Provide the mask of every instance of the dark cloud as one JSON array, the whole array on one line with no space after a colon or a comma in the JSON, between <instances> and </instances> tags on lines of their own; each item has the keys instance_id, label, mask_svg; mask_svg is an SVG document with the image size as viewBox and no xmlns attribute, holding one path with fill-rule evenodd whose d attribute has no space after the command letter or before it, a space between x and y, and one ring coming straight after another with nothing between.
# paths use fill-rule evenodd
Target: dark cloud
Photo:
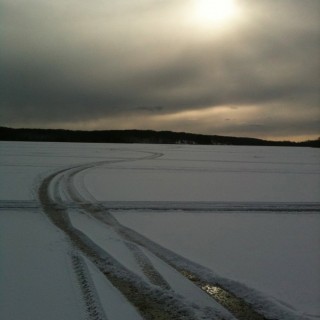
<instances>
[{"instance_id":1,"label":"dark cloud","mask_svg":"<svg viewBox=\"0 0 320 320\"><path fill-rule=\"evenodd\" d=\"M0 54L1 82L1 125L49 127L53 126L68 127L72 126L91 127L96 120L98 128L121 127L129 124L123 119L131 119L131 127L142 126L141 117L156 129L166 128L211 133L233 132L261 136L283 131L290 135L319 135L319 128L315 124L315 118L319 117L319 96L320 4L318 0L291 0L269 1L238 0L244 17L225 31L206 30L189 24L184 14L192 1L86 1L0 0L1 9L0 32L2 47ZM201 113L208 108L219 108L225 105L239 112L247 106L254 106L259 112L246 124L238 125L229 114L225 114L220 126L209 127L205 122L197 121L189 122L185 119L164 122L161 117L197 110ZM263 124L259 119L262 115L275 112L274 104L283 111L280 122L274 116ZM301 108L305 115L301 122ZM158 115L158 120L149 118Z\"/></svg>"},{"instance_id":2,"label":"dark cloud","mask_svg":"<svg viewBox=\"0 0 320 320\"><path fill-rule=\"evenodd\" d=\"M159 112L163 110L165 108L161 106L140 106L142 107L138 107L134 109L136 110L144 112L144 111L151 112Z\"/></svg>"}]
</instances>

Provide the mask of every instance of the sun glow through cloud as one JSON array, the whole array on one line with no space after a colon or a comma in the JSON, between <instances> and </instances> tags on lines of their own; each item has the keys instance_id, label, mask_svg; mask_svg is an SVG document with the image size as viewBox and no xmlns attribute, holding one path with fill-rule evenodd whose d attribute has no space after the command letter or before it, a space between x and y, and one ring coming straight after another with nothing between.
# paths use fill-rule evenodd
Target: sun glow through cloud
<instances>
[{"instance_id":1,"label":"sun glow through cloud","mask_svg":"<svg viewBox=\"0 0 320 320\"><path fill-rule=\"evenodd\" d=\"M224 25L228 23L236 16L238 12L238 8L235 0L195 0L195 14L196 18L201 24L209 26L220 26Z\"/></svg>"}]
</instances>

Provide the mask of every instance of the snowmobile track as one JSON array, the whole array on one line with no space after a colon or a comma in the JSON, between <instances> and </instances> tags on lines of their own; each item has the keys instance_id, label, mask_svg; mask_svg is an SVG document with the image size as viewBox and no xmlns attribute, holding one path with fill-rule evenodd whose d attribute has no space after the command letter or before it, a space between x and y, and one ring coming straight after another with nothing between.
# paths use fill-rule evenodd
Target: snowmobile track
<instances>
[{"instance_id":1,"label":"snowmobile track","mask_svg":"<svg viewBox=\"0 0 320 320\"><path fill-rule=\"evenodd\" d=\"M104 161L63 169L50 175L42 181L38 191L39 198L42 208L54 225L64 232L74 247L91 260L108 279L136 308L145 319L163 320L172 319L233 319L212 310L203 310L201 317L193 312L192 308L178 298L164 279L152 264L141 248L149 251L191 281L226 308L239 320L266 320L267 318L255 311L253 307L227 289L223 280L219 282L209 281L193 268L193 263L169 250L162 247L132 230L121 225L110 212L110 210L122 209L121 204L111 203L87 202L75 188L74 179L77 174L84 171L98 166L112 163L136 161L146 159L154 159L162 155L158 153L152 153L145 157L124 160ZM113 228L122 239L124 243L130 250L152 285L148 284L121 264L96 244L85 234L73 226L67 213L70 208L80 211ZM83 270L83 261L75 254L72 258L75 272L78 278L85 301L90 319L95 320L106 319L99 306L94 300L98 300L90 290L89 279ZM267 204L259 208L262 212L275 211L284 212L288 211L299 212L305 210L312 213L317 212L320 204L311 204L304 208L299 205L295 207L284 204L279 206ZM153 202L148 208L155 210L172 210L184 208L183 210L198 210L191 206L185 208L181 203L164 204L162 209ZM258 203L253 205L234 204L229 211L247 211L259 209ZM222 204L203 204L202 210L223 211ZM144 209L149 206L143 206L139 203L131 203L125 209L130 210L140 208Z\"/></svg>"}]
</instances>

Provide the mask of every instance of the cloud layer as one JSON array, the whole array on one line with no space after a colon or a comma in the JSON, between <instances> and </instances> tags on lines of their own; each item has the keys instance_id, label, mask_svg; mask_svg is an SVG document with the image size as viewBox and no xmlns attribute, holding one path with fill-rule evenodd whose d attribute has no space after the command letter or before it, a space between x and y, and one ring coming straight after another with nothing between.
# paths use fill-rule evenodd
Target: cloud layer
<instances>
[{"instance_id":1,"label":"cloud layer","mask_svg":"<svg viewBox=\"0 0 320 320\"><path fill-rule=\"evenodd\" d=\"M320 136L318 122L320 118L319 101L320 2L316 0L291 0L269 1L237 0L242 14L223 29L209 28L192 19L192 1L125 0L93 1L0 0L1 11L0 24L2 49L0 53L1 83L0 103L1 107L0 125L24 127L52 127L82 129L136 128L165 129L215 134L245 135L273 138L296 138Z\"/></svg>"}]
</instances>

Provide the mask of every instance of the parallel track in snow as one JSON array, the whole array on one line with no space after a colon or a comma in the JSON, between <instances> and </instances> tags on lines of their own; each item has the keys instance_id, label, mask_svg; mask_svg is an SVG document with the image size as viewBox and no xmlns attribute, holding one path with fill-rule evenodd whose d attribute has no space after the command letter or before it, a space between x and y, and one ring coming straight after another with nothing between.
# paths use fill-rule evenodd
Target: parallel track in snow
<instances>
[{"instance_id":1,"label":"parallel track in snow","mask_svg":"<svg viewBox=\"0 0 320 320\"><path fill-rule=\"evenodd\" d=\"M164 248L138 233L120 224L111 213L114 210L153 210L168 211L172 210L220 212L249 213L291 213L304 214L320 212L320 203L248 203L182 202L106 202L88 201L77 189L74 182L75 177L83 171L103 165L115 163L154 159L162 155L149 152L149 155L141 158L109 161L104 161L63 169L52 174L43 180L39 188L39 202L33 201L0 201L0 209L40 209L44 211L54 225L63 231L76 250L91 260L101 272L128 300L140 313L144 319L164 320L171 319L234 319L230 314L208 308L202 310L199 306L195 309L186 305L163 278L145 254L145 250L158 257L163 262L184 276L186 281L191 281L226 308L239 320L262 320L268 318L254 310L260 307L249 304L232 292L232 287L235 283L230 280L217 277L208 270ZM98 245L87 235L73 226L69 217L69 211L83 213L112 228L120 237L134 256L150 283L145 282ZM90 320L106 318L99 305L95 303L89 289L82 287L85 303L94 313L89 314ZM85 273L81 272L82 281L85 285L91 279L86 279ZM284 314L279 309L279 320ZM79 261L76 255L72 257L75 262ZM242 290L251 290L243 286Z\"/></svg>"},{"instance_id":2,"label":"parallel track in snow","mask_svg":"<svg viewBox=\"0 0 320 320\"><path fill-rule=\"evenodd\" d=\"M126 297L130 303L136 307L144 319L164 320L171 319L180 319L193 320L197 318L192 309L186 305L171 291L166 292L148 284L116 260L109 254L91 240L89 237L79 230L73 227L68 215L68 208L63 206L63 202L61 197L61 193L67 193L68 197L75 198L76 191L70 183L70 178L77 173L100 164L105 164L106 162L93 164L64 169L52 174L43 180L39 188L38 196L43 210L54 225L64 232L68 239L77 250L91 260L106 278ZM85 210L88 215L94 207L86 207L78 205L78 210ZM94 301L89 301L84 295L85 305L94 303ZM203 319L224 319L221 317L203 317ZM89 314L90 320L99 320L94 316ZM144 157L142 159L155 157L155 153L150 157ZM91 306L96 309L98 306Z\"/></svg>"},{"instance_id":3,"label":"parallel track in snow","mask_svg":"<svg viewBox=\"0 0 320 320\"><path fill-rule=\"evenodd\" d=\"M201 212L200 211L217 213L215 212L220 212L253 213L284 213L295 213L304 214L313 213L320 214L320 203L316 202L300 202L294 203L272 202L265 203L253 202L177 202L155 201L95 201L94 204L107 210L121 210L128 211L132 210L155 211L172 211L176 210ZM23 209L41 209L42 207L40 202L33 200L0 200L0 209L12 209L16 210ZM83 200L81 201L64 201L62 205L58 203L54 203L54 205L57 209L62 206L68 209L77 209L80 205L85 206L93 203Z\"/></svg>"}]
</instances>

